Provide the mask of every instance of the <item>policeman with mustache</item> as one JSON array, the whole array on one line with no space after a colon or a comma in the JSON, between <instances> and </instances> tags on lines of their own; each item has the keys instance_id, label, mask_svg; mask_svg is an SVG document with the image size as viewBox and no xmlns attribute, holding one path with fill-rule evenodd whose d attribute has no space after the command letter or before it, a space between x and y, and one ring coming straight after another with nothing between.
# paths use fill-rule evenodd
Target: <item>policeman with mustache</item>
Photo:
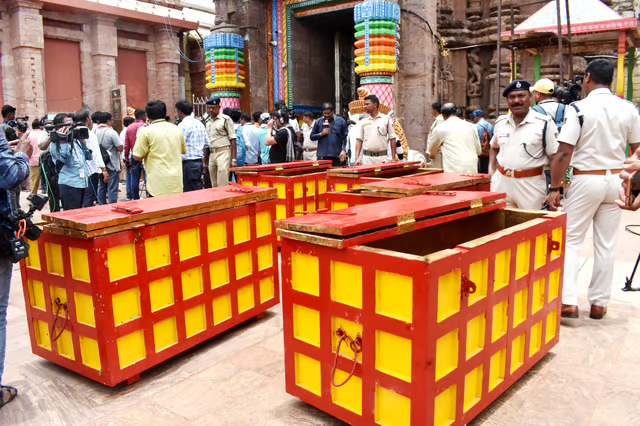
<instances>
[{"instance_id":1,"label":"policeman with mustache","mask_svg":"<svg viewBox=\"0 0 640 426\"><path fill-rule=\"evenodd\" d=\"M503 95L511 112L498 118L495 123L494 133L491 143L489 173L491 180L491 192L505 192L507 207L534 210L542 210L547 192L547 187L544 169L558 149L557 128L554 121L545 114L541 114L530 108L531 104L530 82L523 80L515 80L504 89Z\"/></svg>"}]
</instances>

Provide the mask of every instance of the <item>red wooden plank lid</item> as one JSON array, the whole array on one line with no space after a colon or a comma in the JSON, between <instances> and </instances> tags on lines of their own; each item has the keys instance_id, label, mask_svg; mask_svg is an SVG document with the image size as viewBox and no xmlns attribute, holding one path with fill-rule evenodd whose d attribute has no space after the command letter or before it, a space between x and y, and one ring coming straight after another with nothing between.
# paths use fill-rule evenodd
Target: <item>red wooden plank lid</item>
<instances>
[{"instance_id":1,"label":"red wooden plank lid","mask_svg":"<svg viewBox=\"0 0 640 426\"><path fill-rule=\"evenodd\" d=\"M374 173L394 172L403 169L410 170L419 168L422 162L418 161L398 161L396 162L390 162L371 165L364 165L349 167L343 167L330 169L328 172L329 175L336 174L352 174L356 175Z\"/></svg>"},{"instance_id":2,"label":"red wooden plank lid","mask_svg":"<svg viewBox=\"0 0 640 426\"><path fill-rule=\"evenodd\" d=\"M134 225L153 218L166 217L166 221L172 220L178 217L187 217L235 207L250 203L272 199L276 197L277 191L271 188L242 186L236 184L232 185L164 196L117 203L41 215L43 220L65 227L84 231L88 231L126 224Z\"/></svg>"},{"instance_id":3,"label":"red wooden plank lid","mask_svg":"<svg viewBox=\"0 0 640 426\"><path fill-rule=\"evenodd\" d=\"M487 174L474 173L448 172L447 173L423 174L401 177L386 181L381 181L363 185L363 188L371 191L392 192L404 193L410 195L418 194L428 190L438 191L455 189L467 186L490 183L490 180Z\"/></svg>"},{"instance_id":4,"label":"red wooden plank lid","mask_svg":"<svg viewBox=\"0 0 640 426\"><path fill-rule=\"evenodd\" d=\"M280 220L275 222L277 228L317 234L325 234L345 236L390 226L400 225L404 220L416 220L453 211L475 207L505 198L506 193L459 191L457 192L435 192L417 196L402 198L354 207L332 211L328 211Z\"/></svg>"},{"instance_id":5,"label":"red wooden plank lid","mask_svg":"<svg viewBox=\"0 0 640 426\"><path fill-rule=\"evenodd\" d=\"M322 170L327 169L332 165L332 160L318 160L316 161L295 161L283 163L265 164L266 165L248 166L238 167L230 169L231 170L241 174L247 173L256 174L256 173L273 172L291 169L302 168L306 169L315 168Z\"/></svg>"}]
</instances>

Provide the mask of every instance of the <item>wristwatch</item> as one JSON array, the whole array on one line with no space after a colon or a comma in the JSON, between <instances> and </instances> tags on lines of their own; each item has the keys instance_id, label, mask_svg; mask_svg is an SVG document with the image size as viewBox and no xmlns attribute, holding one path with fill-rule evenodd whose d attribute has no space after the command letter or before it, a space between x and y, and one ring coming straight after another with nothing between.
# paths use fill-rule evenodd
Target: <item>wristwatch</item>
<instances>
[{"instance_id":1,"label":"wristwatch","mask_svg":"<svg viewBox=\"0 0 640 426\"><path fill-rule=\"evenodd\" d=\"M559 192L562 196L563 192L563 187L561 186L557 187L549 187L549 192Z\"/></svg>"}]
</instances>

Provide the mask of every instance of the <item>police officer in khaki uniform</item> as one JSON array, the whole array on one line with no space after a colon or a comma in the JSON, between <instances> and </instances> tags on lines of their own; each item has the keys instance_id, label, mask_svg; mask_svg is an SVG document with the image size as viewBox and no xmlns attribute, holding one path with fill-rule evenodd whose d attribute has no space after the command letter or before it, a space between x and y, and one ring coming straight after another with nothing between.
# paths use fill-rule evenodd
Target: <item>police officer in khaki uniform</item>
<instances>
[{"instance_id":1,"label":"police officer in khaki uniform","mask_svg":"<svg viewBox=\"0 0 640 426\"><path fill-rule=\"evenodd\" d=\"M355 165L371 165L392 161L398 161L396 150L396 137L393 120L388 116L379 111L380 100L374 95L369 95L364 98L365 103L364 107L369 116L361 120L359 133L356 137L356 160ZM362 160L359 159L362 150Z\"/></svg>"},{"instance_id":2,"label":"police officer in khaki uniform","mask_svg":"<svg viewBox=\"0 0 640 426\"><path fill-rule=\"evenodd\" d=\"M504 89L503 93L511 113L498 117L495 123L494 134L491 143L489 173L491 177L491 192L505 192L507 207L535 210L540 210L543 206L547 191L546 179L543 171L545 166L549 164L549 159L557 150L557 127L552 119L531 109L530 82L522 80L515 80Z\"/></svg>"},{"instance_id":3,"label":"police officer in khaki uniform","mask_svg":"<svg viewBox=\"0 0 640 426\"><path fill-rule=\"evenodd\" d=\"M577 291L578 255L589 226L593 224L594 265L588 292L591 319L601 319L605 315L611 292L614 264L614 258L621 212L616 203L621 182L620 174L626 157L625 150L628 142L634 152L640 145L640 117L634 105L613 95L609 89L613 79L614 63L604 59L595 59L587 65L582 89L589 96L570 105L566 110L565 119L559 139L558 151L551 164L551 182L548 200L551 209L556 210L560 203L560 192L566 171L569 166L573 167L571 183L566 191L563 211L567 213L566 244L562 304L562 317L575 318L579 316Z\"/></svg>"},{"instance_id":4,"label":"police officer in khaki uniform","mask_svg":"<svg viewBox=\"0 0 640 426\"><path fill-rule=\"evenodd\" d=\"M228 116L220 112L220 105L221 101L219 97L213 97L206 100L207 110L210 116L206 124L206 129L210 144L208 159L204 159L208 162L209 173L211 181L213 187L224 186L228 184L229 176L229 167L236 167L236 136L232 119Z\"/></svg>"}]
</instances>

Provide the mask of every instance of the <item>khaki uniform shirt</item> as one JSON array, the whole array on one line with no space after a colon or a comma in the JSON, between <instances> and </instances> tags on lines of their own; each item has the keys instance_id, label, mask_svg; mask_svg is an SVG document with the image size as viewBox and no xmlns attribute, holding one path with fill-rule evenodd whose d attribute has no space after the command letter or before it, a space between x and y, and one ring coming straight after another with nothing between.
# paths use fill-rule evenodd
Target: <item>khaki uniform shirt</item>
<instances>
[{"instance_id":1,"label":"khaki uniform shirt","mask_svg":"<svg viewBox=\"0 0 640 426\"><path fill-rule=\"evenodd\" d=\"M558 148L557 135L557 128L554 121L545 114L542 114L530 109L528 114L520 124L516 126L511 113L498 117L495 123L494 135L490 143L492 148L500 150L497 156L498 164L506 169L517 170L526 170L545 166L549 164L548 156L556 153ZM542 138L545 127L546 122L546 156L543 150Z\"/></svg>"},{"instance_id":2,"label":"khaki uniform shirt","mask_svg":"<svg viewBox=\"0 0 640 426\"><path fill-rule=\"evenodd\" d=\"M389 140L398 138L396 137L393 120L388 116L382 113L379 113L375 118L368 116L359 122L360 126L359 133L356 138L363 141L362 149L369 151L387 151L389 144ZM395 151L395 146L393 148Z\"/></svg>"},{"instance_id":3,"label":"khaki uniform shirt","mask_svg":"<svg viewBox=\"0 0 640 426\"><path fill-rule=\"evenodd\" d=\"M206 124L206 129L209 142L211 148L219 148L231 145L230 139L236 139L234 124L230 117L223 114L220 112L216 118L209 118Z\"/></svg>"}]
</instances>

